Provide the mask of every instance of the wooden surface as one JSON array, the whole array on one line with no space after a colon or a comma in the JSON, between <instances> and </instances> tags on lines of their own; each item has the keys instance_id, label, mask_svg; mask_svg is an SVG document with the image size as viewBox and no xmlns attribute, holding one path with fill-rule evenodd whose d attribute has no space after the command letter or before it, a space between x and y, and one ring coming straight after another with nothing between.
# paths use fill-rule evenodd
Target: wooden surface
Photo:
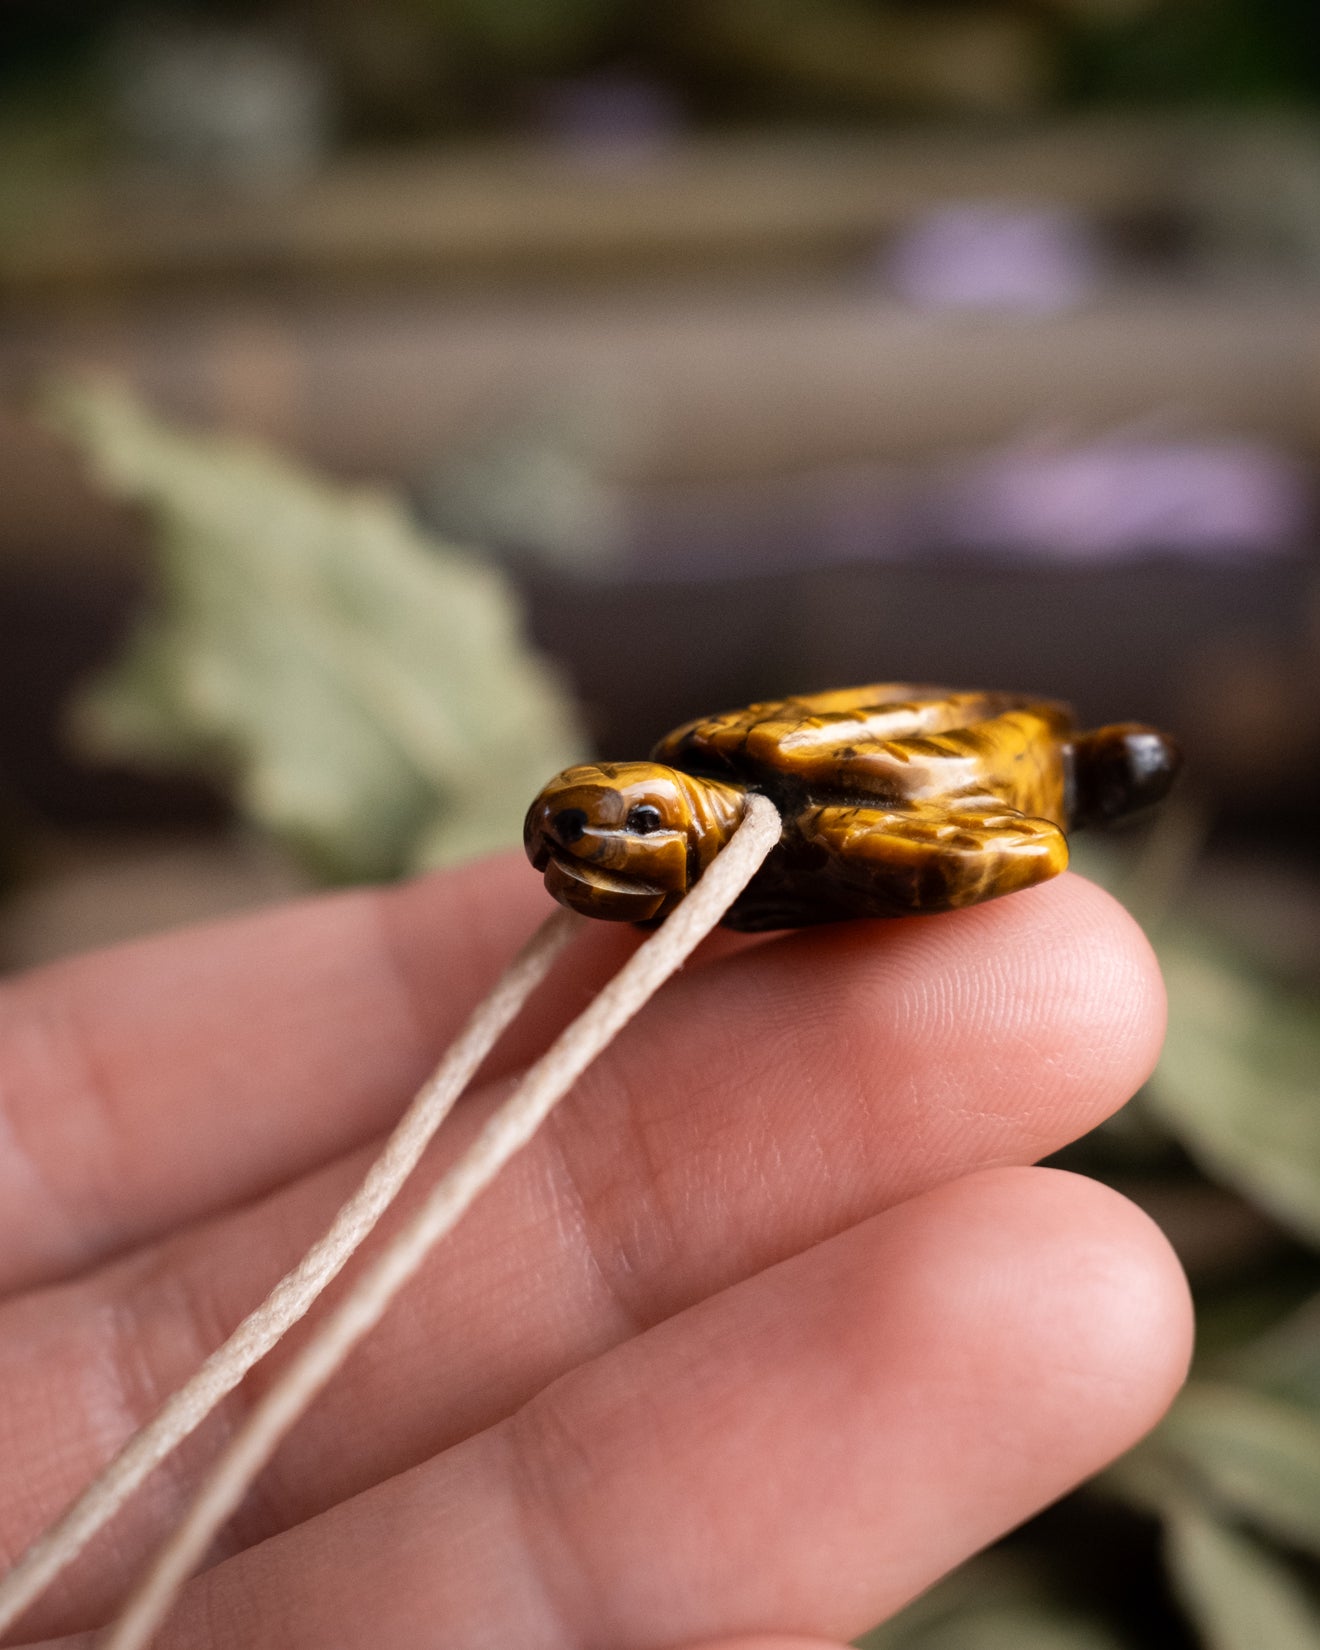
<instances>
[{"instance_id":1,"label":"wooden surface","mask_svg":"<svg viewBox=\"0 0 1320 1650\"><path fill-rule=\"evenodd\" d=\"M63 366L122 373L164 411L257 434L337 471L394 477L422 477L450 448L470 446L524 418L579 417L598 438L602 464L625 480L700 479L800 470L841 460L918 457L1043 433L1083 436L1140 421L1147 431L1257 434L1310 450L1320 437L1320 295L1304 286L1236 291L1179 286L1118 286L1087 308L1032 320L996 314L930 315L914 312L864 284L820 281L655 287L591 298L546 294L457 299L438 294L355 301L127 305L19 324L0 334L0 382L21 383Z\"/></svg>"},{"instance_id":2,"label":"wooden surface","mask_svg":"<svg viewBox=\"0 0 1320 1650\"><path fill-rule=\"evenodd\" d=\"M112 371L135 383L164 411L253 432L341 472L410 478L427 474L439 455L527 417L577 417L599 441L601 464L626 481L757 475L882 456L901 459L1048 431L1081 436L1138 420L1162 429L1234 430L1311 448L1320 432L1320 287L1301 269L1229 285L1189 258L1179 267L1120 262L1091 303L1057 316L919 313L893 299L882 270L885 236L938 200L988 199L1062 204L1120 225L1149 220L1200 224L1208 247L1229 220L1287 212L1307 139L1255 123L1105 119L1062 126L856 135L709 136L626 158L529 145L370 156L339 162L299 192L252 199L84 179L0 228L0 395L61 366Z\"/></svg>"}]
</instances>

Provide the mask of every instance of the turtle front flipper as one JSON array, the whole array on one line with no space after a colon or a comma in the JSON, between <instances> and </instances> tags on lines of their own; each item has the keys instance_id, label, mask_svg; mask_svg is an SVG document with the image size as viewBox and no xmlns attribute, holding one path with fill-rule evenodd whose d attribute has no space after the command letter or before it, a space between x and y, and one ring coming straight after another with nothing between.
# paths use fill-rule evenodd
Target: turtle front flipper
<instances>
[{"instance_id":1,"label":"turtle front flipper","mask_svg":"<svg viewBox=\"0 0 1320 1650\"><path fill-rule=\"evenodd\" d=\"M915 804L899 810L846 805L807 808L797 823L797 838L815 862L810 875L829 896L836 893L840 914L884 916L939 912L966 906L1047 881L1068 866L1068 847L1062 830L1049 820L1027 816L993 799L945 804Z\"/></svg>"}]
</instances>

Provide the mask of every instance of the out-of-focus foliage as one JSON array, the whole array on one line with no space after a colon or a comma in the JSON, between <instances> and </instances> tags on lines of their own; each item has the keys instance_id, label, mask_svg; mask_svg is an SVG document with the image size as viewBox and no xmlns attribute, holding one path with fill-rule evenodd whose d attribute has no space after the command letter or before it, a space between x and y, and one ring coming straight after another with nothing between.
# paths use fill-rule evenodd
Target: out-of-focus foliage
<instances>
[{"instance_id":1,"label":"out-of-focus foliage","mask_svg":"<svg viewBox=\"0 0 1320 1650\"><path fill-rule=\"evenodd\" d=\"M1009 115L1044 105L1314 101L1320 98L1320 21L1308 0L946 0L935 6L904 0L671 0L652 6L629 0L380 0L369 8L342 3L309 8L284 0L260 7L223 0L160 0L151 8L76 0L56 8L30 0L10 0L6 8L8 50L0 69L0 89L48 83L58 101L67 101L68 81L113 57L116 41L139 26L263 30L273 39L298 40L324 68L349 135L436 131L525 120L545 82L623 69L662 87L703 120L797 112L855 114L922 112Z\"/></svg>"},{"instance_id":2,"label":"out-of-focus foliage","mask_svg":"<svg viewBox=\"0 0 1320 1650\"><path fill-rule=\"evenodd\" d=\"M1303 1238L1320 1247L1320 1004L1282 993L1240 968L1195 935L1167 941L1160 948L1170 999L1169 1034L1158 1074L1149 1091L1149 1107L1212 1176L1226 1180Z\"/></svg>"},{"instance_id":3,"label":"out-of-focus foliage","mask_svg":"<svg viewBox=\"0 0 1320 1650\"><path fill-rule=\"evenodd\" d=\"M527 801L545 778L584 748L564 691L521 636L518 606L506 580L496 569L421 534L396 501L379 492L335 488L252 444L171 430L118 390L77 384L50 397L50 420L82 448L109 489L145 507L154 526L159 591L126 653L84 696L73 715L77 738L97 754L118 760L201 767L226 778L244 815L285 839L328 878L377 878L472 854L515 841Z\"/></svg>"},{"instance_id":4,"label":"out-of-focus foliage","mask_svg":"<svg viewBox=\"0 0 1320 1650\"><path fill-rule=\"evenodd\" d=\"M438 36L465 36L474 45L512 66L548 67L567 64L598 49L621 15L615 0L405 0L401 10L410 11Z\"/></svg>"},{"instance_id":5,"label":"out-of-focus foliage","mask_svg":"<svg viewBox=\"0 0 1320 1650\"><path fill-rule=\"evenodd\" d=\"M896 1618L858 1641L863 1650L1123 1650L1123 1639L1056 1588L1041 1566L1018 1561L998 1549L970 1561Z\"/></svg>"},{"instance_id":6,"label":"out-of-focus foliage","mask_svg":"<svg viewBox=\"0 0 1320 1650\"><path fill-rule=\"evenodd\" d=\"M1240 1518L1282 1542L1320 1557L1320 1414L1302 1404L1263 1395L1246 1385L1200 1378L1189 1385L1158 1432L1136 1450L1112 1473L1115 1486L1156 1506L1176 1508L1191 1490L1220 1516Z\"/></svg>"},{"instance_id":7,"label":"out-of-focus foliage","mask_svg":"<svg viewBox=\"0 0 1320 1650\"><path fill-rule=\"evenodd\" d=\"M1207 1650L1313 1650L1320 1641L1320 1610L1285 1563L1259 1542L1189 1502L1171 1505L1166 1512L1169 1562L1176 1590L1183 1600Z\"/></svg>"},{"instance_id":8,"label":"out-of-focus foliage","mask_svg":"<svg viewBox=\"0 0 1320 1650\"><path fill-rule=\"evenodd\" d=\"M1281 98L1315 99L1320 89L1320 19L1307 0L1152 0L1124 8L1115 4L1107 17L1098 5L1087 17L1087 0L1077 0L1072 12L1081 26L1067 35L1074 71L1073 94L1089 101L1184 102L1209 99L1217 103L1276 101Z\"/></svg>"}]
</instances>

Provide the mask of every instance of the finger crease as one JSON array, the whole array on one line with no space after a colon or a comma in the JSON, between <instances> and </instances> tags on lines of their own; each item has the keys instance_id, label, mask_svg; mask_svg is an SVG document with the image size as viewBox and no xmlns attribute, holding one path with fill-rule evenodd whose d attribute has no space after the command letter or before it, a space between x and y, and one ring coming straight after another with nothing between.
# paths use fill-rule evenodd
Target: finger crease
<instances>
[{"instance_id":1,"label":"finger crease","mask_svg":"<svg viewBox=\"0 0 1320 1650\"><path fill-rule=\"evenodd\" d=\"M40 1196L43 1211L57 1229L65 1252L58 1258L67 1266L80 1265L100 1256L109 1241L103 1195L85 1173L90 1163L106 1163L105 1180L114 1179L116 1133L108 1081L66 994L55 1005L32 992L21 992L5 1005L3 1035L8 1081L0 1086L0 1112L9 1146ZM57 1149L40 1149L36 1143L38 1127L48 1139L53 1131Z\"/></svg>"},{"instance_id":2,"label":"finger crease","mask_svg":"<svg viewBox=\"0 0 1320 1650\"><path fill-rule=\"evenodd\" d=\"M621 1278L634 1270L620 1245L606 1242L603 1223L592 1215L592 1206L575 1168L561 1128L559 1115L553 1114L540 1134L552 1159L550 1167L557 1189L556 1204L562 1230L571 1234L615 1317L620 1339L632 1337L645 1327L623 1290Z\"/></svg>"},{"instance_id":3,"label":"finger crease","mask_svg":"<svg viewBox=\"0 0 1320 1650\"><path fill-rule=\"evenodd\" d=\"M536 1468L532 1462L546 1460L546 1430L553 1427L561 1461L565 1452L575 1454L589 1475L591 1450L565 1426L554 1402L545 1403L543 1393L488 1436L499 1440L505 1450L509 1505L516 1526L518 1549L525 1559L522 1568L542 1607L535 1615L538 1626L548 1623L556 1638L537 1641L537 1650L583 1650L584 1637L574 1624L574 1612L567 1601L570 1590L577 1596L594 1591L575 1545L566 1534L572 1523L563 1509L556 1475ZM602 1597L582 1610L580 1619L600 1624L608 1620L608 1601ZM570 1574L579 1585L570 1588Z\"/></svg>"},{"instance_id":4,"label":"finger crease","mask_svg":"<svg viewBox=\"0 0 1320 1650\"><path fill-rule=\"evenodd\" d=\"M191 1281L186 1272L166 1272L153 1257L150 1266L133 1278L130 1288L106 1307L105 1344L106 1362L124 1437L137 1430L225 1339L232 1326L219 1322L210 1290ZM187 1445L160 1464L153 1477L154 1518L165 1528L177 1518L195 1493L198 1445ZM222 1449L242 1422L256 1397L245 1383L229 1395L208 1418L204 1427L205 1445L200 1447L208 1457ZM229 1534L218 1541L214 1557L222 1557L247 1544L233 1532L255 1520L261 1528L269 1528L264 1475L231 1521Z\"/></svg>"}]
</instances>

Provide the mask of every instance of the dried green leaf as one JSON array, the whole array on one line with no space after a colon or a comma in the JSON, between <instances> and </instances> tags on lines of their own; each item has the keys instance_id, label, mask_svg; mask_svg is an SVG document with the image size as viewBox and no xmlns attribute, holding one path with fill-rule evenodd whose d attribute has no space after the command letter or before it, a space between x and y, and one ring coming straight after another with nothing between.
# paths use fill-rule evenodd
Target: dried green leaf
<instances>
[{"instance_id":1,"label":"dried green leaf","mask_svg":"<svg viewBox=\"0 0 1320 1650\"><path fill-rule=\"evenodd\" d=\"M1186 1501L1167 1510L1166 1551L1175 1588L1198 1628L1206 1650L1320 1650L1320 1611L1288 1567L1253 1539L1226 1526Z\"/></svg>"},{"instance_id":2,"label":"dried green leaf","mask_svg":"<svg viewBox=\"0 0 1320 1650\"><path fill-rule=\"evenodd\" d=\"M1124 1650L1123 1641L1105 1625L1065 1606L1042 1601L1034 1604L990 1604L961 1611L939 1624L910 1632L898 1631L893 1636L864 1639L865 1650Z\"/></svg>"},{"instance_id":3,"label":"dried green leaf","mask_svg":"<svg viewBox=\"0 0 1320 1650\"><path fill-rule=\"evenodd\" d=\"M943 1623L974 1607L990 1603L1014 1602L1039 1592L1039 1575L1001 1548L993 1548L963 1563L881 1625L856 1641L863 1650L898 1650L909 1643L913 1635Z\"/></svg>"},{"instance_id":4,"label":"dried green leaf","mask_svg":"<svg viewBox=\"0 0 1320 1650\"><path fill-rule=\"evenodd\" d=\"M1124 1650L1123 1642L1103 1623L1057 1597L1038 1565L1022 1562L1001 1551L992 1551L964 1565L885 1624L858 1641L862 1650Z\"/></svg>"},{"instance_id":5,"label":"dried green leaf","mask_svg":"<svg viewBox=\"0 0 1320 1650\"><path fill-rule=\"evenodd\" d=\"M1233 1386L1199 1382L1189 1385L1144 1449L1173 1456L1191 1473L1206 1497L1222 1510L1289 1544L1320 1555L1320 1416L1299 1406Z\"/></svg>"},{"instance_id":6,"label":"dried green leaf","mask_svg":"<svg viewBox=\"0 0 1320 1650\"><path fill-rule=\"evenodd\" d=\"M1255 1389L1300 1402L1310 1408L1320 1408L1320 1349L1312 1347L1306 1390L1298 1391L1281 1369L1275 1379L1255 1374L1256 1360L1250 1356L1259 1347L1263 1364L1266 1346L1274 1344L1274 1337L1311 1297L1316 1280L1314 1270L1281 1248L1272 1264L1249 1265L1229 1287L1216 1287L1197 1303L1197 1359L1203 1373L1216 1380L1241 1381Z\"/></svg>"},{"instance_id":7,"label":"dried green leaf","mask_svg":"<svg viewBox=\"0 0 1320 1650\"><path fill-rule=\"evenodd\" d=\"M1275 1322L1248 1344L1235 1350L1224 1363L1229 1375L1271 1395L1302 1405L1320 1417L1320 1295L1315 1295Z\"/></svg>"},{"instance_id":8,"label":"dried green leaf","mask_svg":"<svg viewBox=\"0 0 1320 1650\"><path fill-rule=\"evenodd\" d=\"M1154 1112L1180 1139L1208 1173L1237 1187L1301 1237L1320 1244L1320 1005L1286 997L1221 953L1184 935L1159 946L1169 995L1169 1025L1164 1054L1146 1095Z\"/></svg>"},{"instance_id":9,"label":"dried green leaf","mask_svg":"<svg viewBox=\"0 0 1320 1650\"><path fill-rule=\"evenodd\" d=\"M524 643L512 590L497 570L422 535L395 501L382 493L333 487L268 452L238 440L181 434L156 420L125 394L99 386L73 385L50 397L50 416L82 449L112 491L145 507L154 522L160 593L123 658L75 706L74 734L98 755L123 760L207 766L230 780L242 811L301 851L323 875L374 879L513 842L527 802L547 776L579 753L583 743L562 687Z\"/></svg>"}]
</instances>

